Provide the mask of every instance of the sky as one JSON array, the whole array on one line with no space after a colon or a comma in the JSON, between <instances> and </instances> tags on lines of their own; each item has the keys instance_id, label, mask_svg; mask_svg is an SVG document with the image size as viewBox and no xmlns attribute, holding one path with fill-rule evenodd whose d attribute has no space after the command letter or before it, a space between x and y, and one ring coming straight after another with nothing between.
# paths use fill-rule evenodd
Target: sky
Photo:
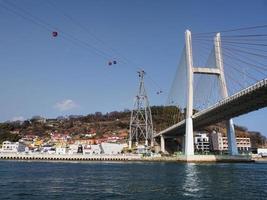
<instances>
[{"instance_id":1,"label":"sky","mask_svg":"<svg viewBox=\"0 0 267 200\"><path fill-rule=\"evenodd\" d=\"M35 115L39 115L49 118L73 114L84 115L100 111L104 113L116 110L131 109L138 85L137 69L142 68L147 72L145 83L151 105L164 105L166 100L184 43L184 33L186 29L190 29L192 33L213 31L266 24L267 16L267 2L262 0L246 1L238 0L234 1L212 0L193 1L159 0L42 0L0 0L0 87L1 91L0 102L0 121L28 119ZM249 130L259 131L267 136L267 126L266 122L267 108L238 117L234 119L235 123L249 128ZM117 64L109 66L107 62L117 60ZM52 36L53 31L59 32L57 37ZM164 92L157 96L159 90Z\"/></svg>"}]
</instances>

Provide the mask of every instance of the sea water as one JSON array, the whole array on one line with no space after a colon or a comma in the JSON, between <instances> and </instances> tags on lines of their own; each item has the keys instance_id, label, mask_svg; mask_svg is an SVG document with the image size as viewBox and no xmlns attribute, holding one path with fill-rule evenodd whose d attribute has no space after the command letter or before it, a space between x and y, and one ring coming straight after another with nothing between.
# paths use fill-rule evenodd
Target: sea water
<instances>
[{"instance_id":1,"label":"sea water","mask_svg":"<svg viewBox=\"0 0 267 200\"><path fill-rule=\"evenodd\" d=\"M59 199L102 199L133 199L137 200L146 199L175 199L179 200L188 199L262 199L267 200L267 164L243 163L219 163L197 164L157 162L48 162L26 161L0 161L0 199L25 199L29 200L34 199L42 200Z\"/></svg>"}]
</instances>

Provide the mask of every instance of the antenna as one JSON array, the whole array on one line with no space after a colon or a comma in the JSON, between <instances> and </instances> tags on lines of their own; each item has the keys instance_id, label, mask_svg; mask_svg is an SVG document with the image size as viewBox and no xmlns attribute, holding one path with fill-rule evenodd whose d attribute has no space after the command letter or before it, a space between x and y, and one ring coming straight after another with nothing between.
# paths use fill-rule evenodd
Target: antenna
<instances>
[{"instance_id":1,"label":"antenna","mask_svg":"<svg viewBox=\"0 0 267 200\"><path fill-rule=\"evenodd\" d=\"M144 70L141 70L136 73L138 73L139 81L139 86L138 93L135 98L134 100L134 104L133 109L131 113L130 125L129 140L129 149L133 148L132 147L132 143L134 140L137 147L139 142L145 142L145 148L146 146L147 148L149 140L151 142L151 146L153 146L153 125L151 111L149 104L148 96L147 96L144 84L144 75L146 74Z\"/></svg>"}]
</instances>

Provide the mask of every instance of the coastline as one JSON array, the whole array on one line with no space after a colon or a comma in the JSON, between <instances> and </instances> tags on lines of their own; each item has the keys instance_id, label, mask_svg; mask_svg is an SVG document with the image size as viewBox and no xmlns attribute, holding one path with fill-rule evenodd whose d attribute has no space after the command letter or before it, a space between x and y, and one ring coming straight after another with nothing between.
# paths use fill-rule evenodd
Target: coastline
<instances>
[{"instance_id":1,"label":"coastline","mask_svg":"<svg viewBox=\"0 0 267 200\"><path fill-rule=\"evenodd\" d=\"M259 159L255 159L250 156L245 156L241 155L237 156L219 155L202 155L186 156L182 155L170 157L144 157L141 155L81 155L77 154L71 155L67 155L45 154L28 154L6 153L0 153L0 160L25 160L48 161L46 162L53 161L63 161L65 162L72 161L123 161L128 162L126 161L134 162L132 161L145 162L179 162L202 163L209 163L220 162L229 163L258 162ZM261 159L261 160L265 161L265 159Z\"/></svg>"}]
</instances>

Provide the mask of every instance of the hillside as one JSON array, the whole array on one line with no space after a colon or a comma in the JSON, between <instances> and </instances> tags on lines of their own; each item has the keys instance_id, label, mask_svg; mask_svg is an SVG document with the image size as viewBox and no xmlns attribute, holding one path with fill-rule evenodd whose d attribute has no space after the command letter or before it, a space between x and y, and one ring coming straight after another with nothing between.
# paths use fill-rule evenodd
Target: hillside
<instances>
[{"instance_id":1,"label":"hillside","mask_svg":"<svg viewBox=\"0 0 267 200\"><path fill-rule=\"evenodd\" d=\"M41 138L45 138L49 137L51 133L59 133L68 135L75 139L83 139L89 136L97 139L99 138L113 136L120 136L127 140L130 116L130 110L125 110L120 112L116 111L104 114L98 112L84 116L76 116L72 115L67 118L61 117L54 119L45 119L39 116L36 116L29 120L22 122L19 121L15 122L0 123L0 142L7 140L16 141L20 138L29 135L39 136ZM153 120L154 128L157 132L175 123L180 119L183 119L184 114L178 110L175 106L152 106L151 109ZM242 137L251 137L252 147L257 147L266 142L266 138L261 133L247 130L247 128L239 126L235 126L237 136ZM203 131L211 132L213 130L217 130L225 134L226 130L223 122L215 125L203 128Z\"/></svg>"}]
</instances>

